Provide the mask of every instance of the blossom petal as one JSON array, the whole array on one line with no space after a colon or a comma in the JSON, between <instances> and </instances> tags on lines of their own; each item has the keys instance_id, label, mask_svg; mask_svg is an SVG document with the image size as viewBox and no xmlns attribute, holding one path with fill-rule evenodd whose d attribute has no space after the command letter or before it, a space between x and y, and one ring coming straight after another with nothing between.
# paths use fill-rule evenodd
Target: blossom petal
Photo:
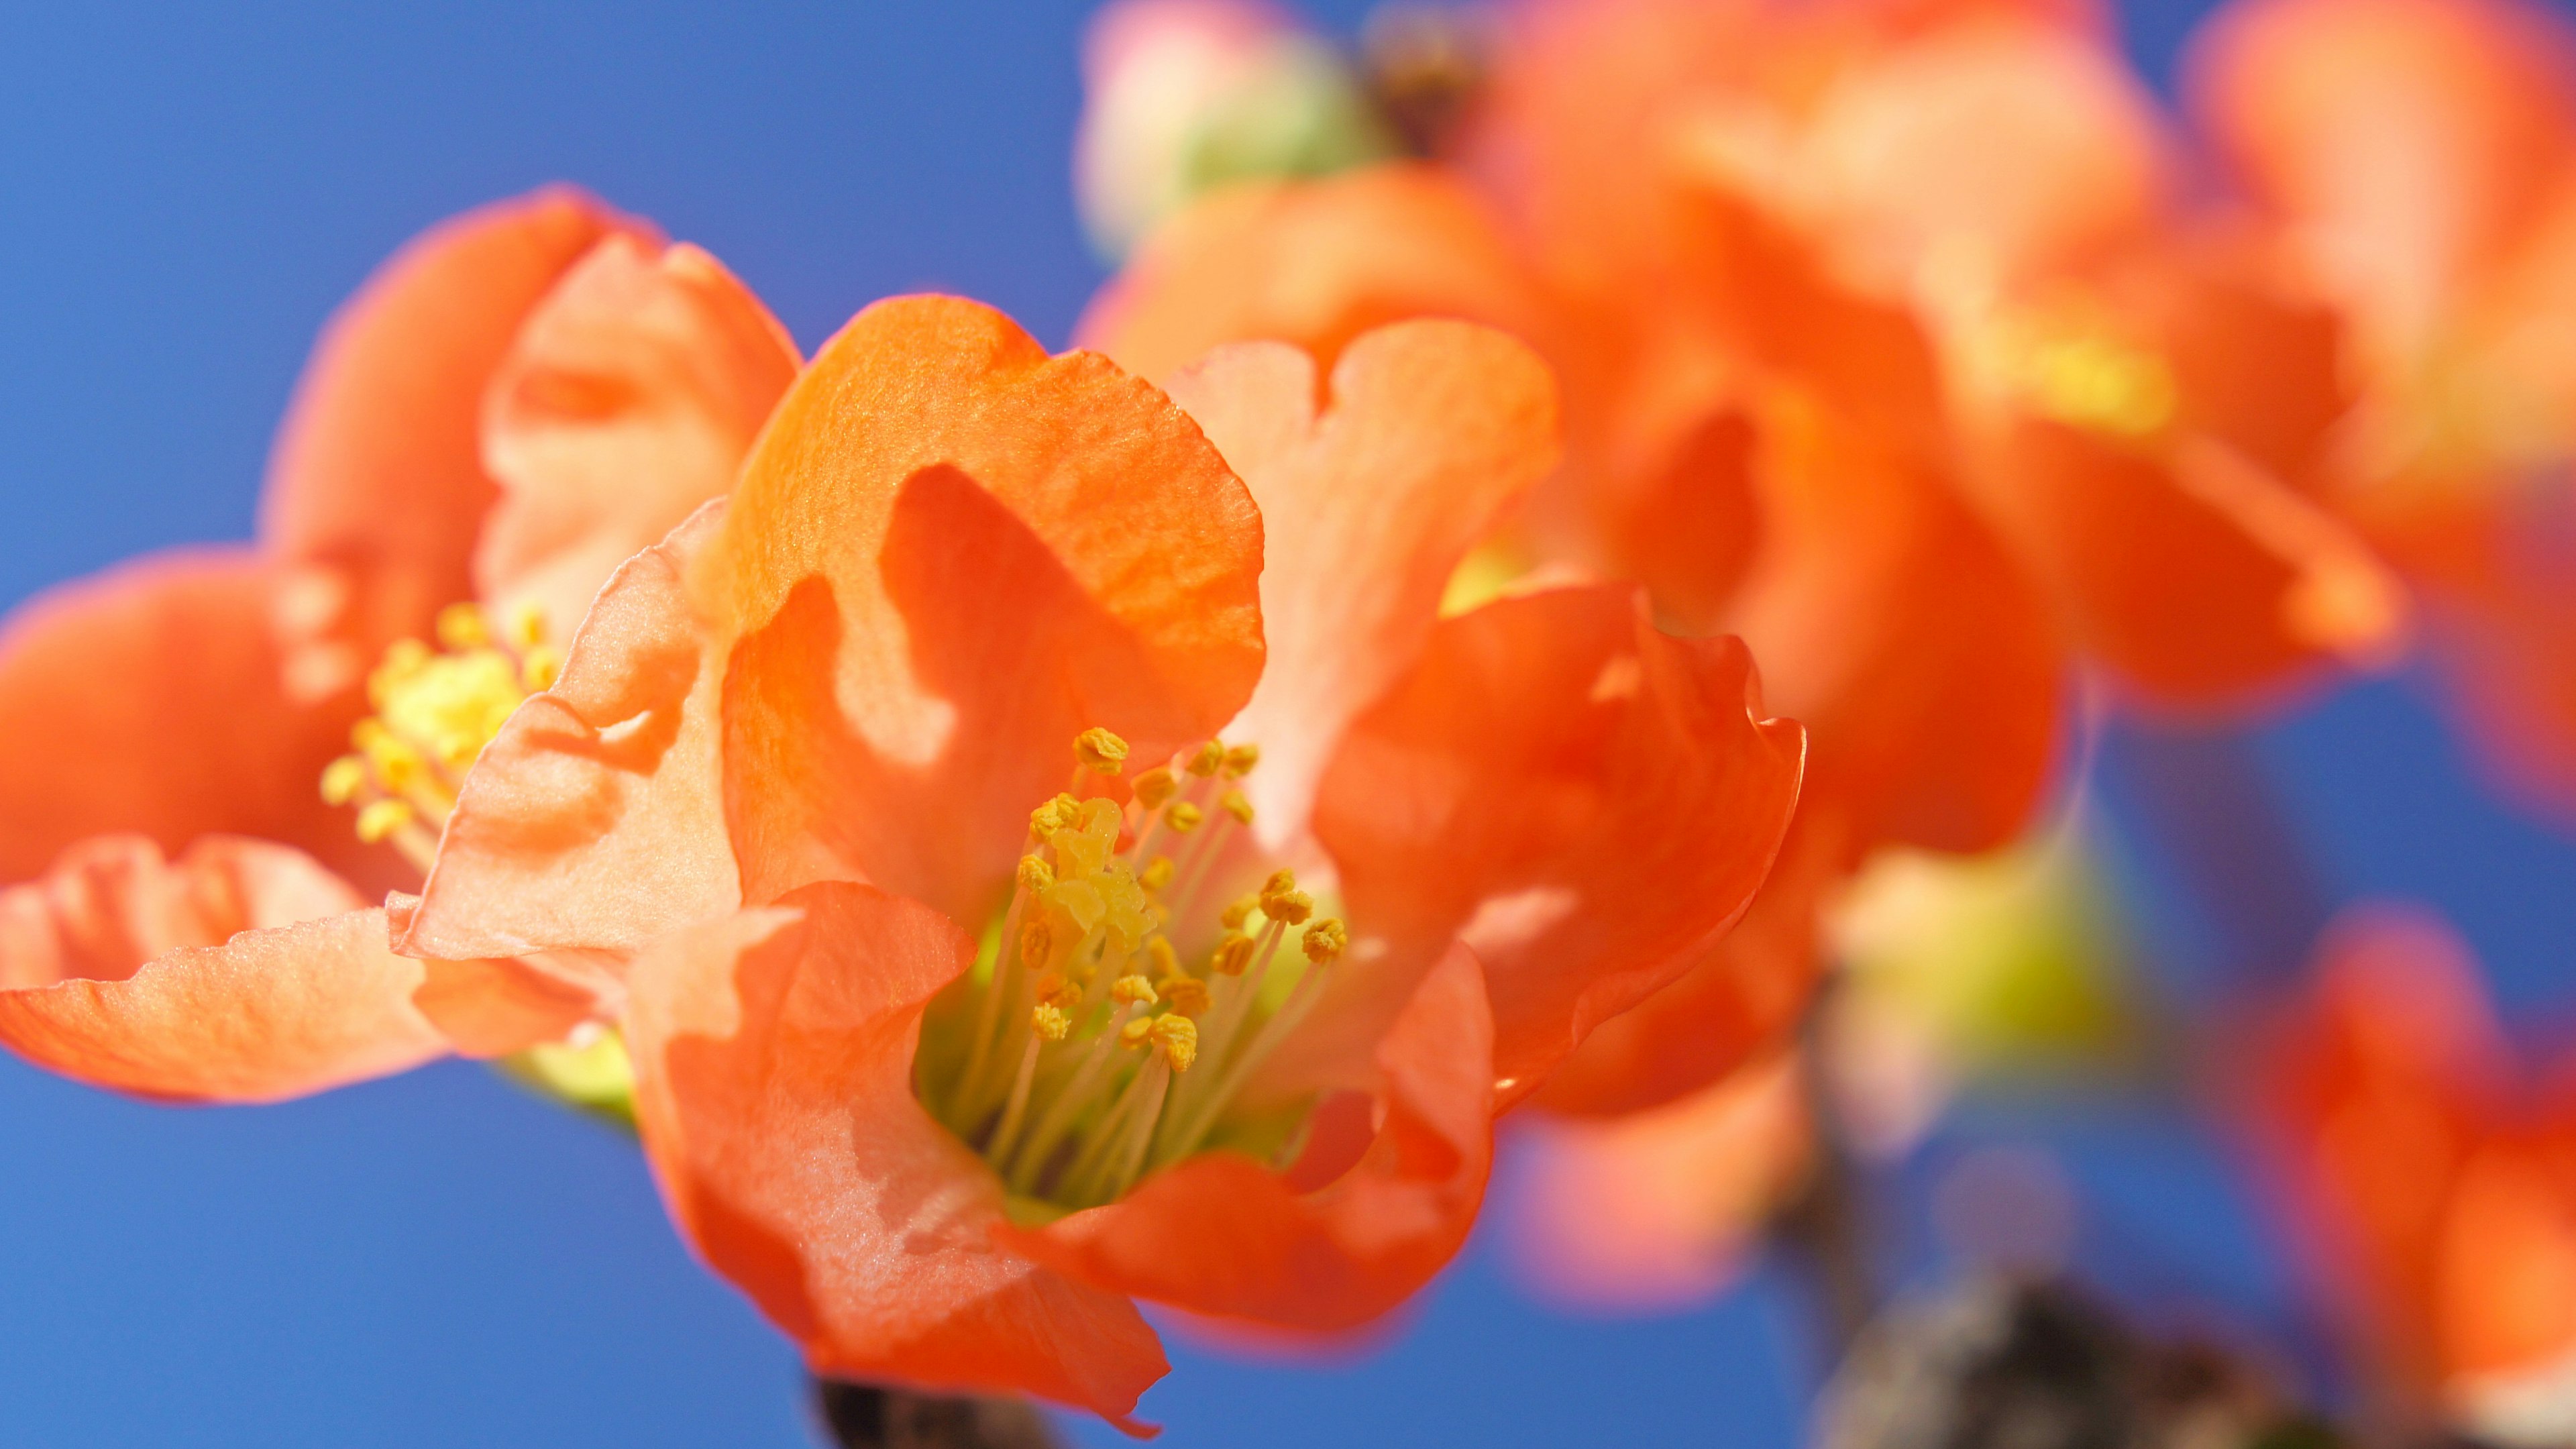
<instances>
[{"instance_id":1,"label":"blossom petal","mask_svg":"<svg viewBox=\"0 0 2576 1449\"><path fill-rule=\"evenodd\" d=\"M531 313L484 397L482 460L501 493L483 526L475 555L477 593L508 616L525 603L539 607L561 643L576 628L603 582L630 556L656 543L705 502L728 491L758 431L796 374L800 359L792 340L759 300L707 253L687 244L656 250L632 235L614 233L589 250Z\"/></svg>"},{"instance_id":2,"label":"blossom petal","mask_svg":"<svg viewBox=\"0 0 2576 1449\"><path fill-rule=\"evenodd\" d=\"M1835 811L1853 855L1884 842L1965 851L1992 848L2023 829L2052 764L2064 682L2057 628L2036 590L1994 534L1956 498L1950 479L1828 416L1790 416L1775 426L1759 493L1766 525L1760 556L1726 619L1765 663L1765 698L1810 729L1811 751L1803 814Z\"/></svg>"},{"instance_id":3,"label":"blossom petal","mask_svg":"<svg viewBox=\"0 0 2576 1449\"><path fill-rule=\"evenodd\" d=\"M636 1060L638 1123L671 1212L700 1254L803 1346L813 1370L951 1389L1032 1393L1119 1418L1167 1367L1155 1336L1124 1298L1073 1282L993 1243L1003 1206L1000 1181L913 1098L912 1058L925 1002L972 961L972 943L936 911L865 886L828 882L803 888L778 904L690 928L660 941L634 964L627 1040Z\"/></svg>"},{"instance_id":4,"label":"blossom petal","mask_svg":"<svg viewBox=\"0 0 2576 1449\"><path fill-rule=\"evenodd\" d=\"M478 427L484 390L524 321L568 268L605 235L641 229L578 191L556 186L482 208L433 227L396 254L335 314L309 360L273 450L261 514L261 538L292 570L277 619L296 696L322 698L355 684L394 638L426 635L437 608L471 597L470 553L496 492L480 461Z\"/></svg>"},{"instance_id":5,"label":"blossom petal","mask_svg":"<svg viewBox=\"0 0 2576 1449\"><path fill-rule=\"evenodd\" d=\"M326 807L318 792L319 772L344 745L349 714L294 706L280 692L278 653L266 629L274 574L245 550L191 548L152 555L49 592L17 610L0 633L0 881L23 880L40 872L72 842L102 832L134 831L173 851L208 832L259 836L307 847L372 885L392 883L392 852L359 847L347 813Z\"/></svg>"},{"instance_id":6,"label":"blossom petal","mask_svg":"<svg viewBox=\"0 0 2576 1449\"><path fill-rule=\"evenodd\" d=\"M688 560L709 544L725 505L711 502L659 544L625 563L601 591L575 640L558 683L520 706L469 772L418 905L396 913L397 947L408 954L449 959L510 958L557 950L632 950L669 929L727 914L740 903L738 878L726 834L718 760L718 684L702 626L683 583ZM553 972L520 984L545 1000Z\"/></svg>"},{"instance_id":7,"label":"blossom petal","mask_svg":"<svg viewBox=\"0 0 2576 1449\"><path fill-rule=\"evenodd\" d=\"M444 1054L445 1042L410 1005L422 968L388 951L382 911L360 910L354 891L318 863L282 845L210 836L171 862L146 838L116 835L76 845L43 879L0 891L0 1042L39 1065L87 1082L152 1098L182 1101L275 1101L407 1069Z\"/></svg>"},{"instance_id":8,"label":"blossom petal","mask_svg":"<svg viewBox=\"0 0 2576 1449\"><path fill-rule=\"evenodd\" d=\"M1387 323L1415 317L1453 317L1487 323L1526 336L1536 331L1537 304L1496 223L1468 187L1435 167L1397 162L1319 179L1237 185L1209 195L1151 236L1118 279L1095 299L1075 330L1079 345L1100 350L1137 375L1161 379L1221 343L1269 338L1294 343L1329 368L1350 340Z\"/></svg>"},{"instance_id":9,"label":"blossom petal","mask_svg":"<svg viewBox=\"0 0 2576 1449\"><path fill-rule=\"evenodd\" d=\"M2552 196L2571 157L2566 89L2570 48L2563 27L2538 9L2499 0L2250 0L2228 7L2194 43L2187 92L2228 159L2265 199L2290 217L2327 287L2362 310L2381 346L2411 351L2482 268L2498 259Z\"/></svg>"},{"instance_id":10,"label":"blossom petal","mask_svg":"<svg viewBox=\"0 0 2576 1449\"><path fill-rule=\"evenodd\" d=\"M1741 920L1680 977L1634 1007L1599 1024L1531 1100L1534 1107L1556 1115L1608 1118L1657 1109L1714 1086L1788 1038L1800 1021L1823 971L1817 938L1821 897L1840 877L1848 854L1828 806L1818 814L1803 802L1776 864Z\"/></svg>"},{"instance_id":11,"label":"blossom petal","mask_svg":"<svg viewBox=\"0 0 2576 1449\"><path fill-rule=\"evenodd\" d=\"M1449 576L1502 510L1545 474L1554 461L1555 395L1545 366L1521 344L1486 328L1448 321L1413 321L1362 334L1342 352L1320 417L1315 363L1292 346L1256 343L1225 347L1169 379L1169 393L1202 427L1260 504L1265 536L1262 612L1269 657L1259 685L1229 733L1260 742L1263 766L1246 783L1270 839L1287 839L1302 829L1316 779L1344 725L1406 669L1428 638Z\"/></svg>"},{"instance_id":12,"label":"blossom petal","mask_svg":"<svg viewBox=\"0 0 2576 1449\"><path fill-rule=\"evenodd\" d=\"M1052 358L1000 313L956 298L916 297L878 303L853 320L795 384L752 458L701 574L711 613L734 631L725 684L727 799L747 900L764 901L810 878L859 876L978 920L1025 837L1026 811L1065 784L1073 735L1095 724L1119 732L1147 759L1214 732L1241 709L1262 667L1258 593L1262 525L1251 497L1188 418L1160 393L1090 353Z\"/></svg>"},{"instance_id":13,"label":"blossom petal","mask_svg":"<svg viewBox=\"0 0 2576 1449\"><path fill-rule=\"evenodd\" d=\"M1751 661L1738 641L1676 639L1652 627L1634 590L1590 586L1511 597L1441 623L1415 670L1352 726L1319 791L1315 833L1336 860L1355 932L1387 941L1387 955L1339 975L1319 1021L1281 1053L1313 1053L1312 1071L1326 1077L1336 1044L1346 1065L1353 1045L1312 1027L1368 1032L1382 1021L1408 961L1427 963L1456 934L1483 960L1495 1017L1497 1089L1506 1105L1525 1095L1597 1025L1677 978L1744 910L1772 863L1797 797L1805 740L1798 724L1759 716Z\"/></svg>"},{"instance_id":14,"label":"blossom petal","mask_svg":"<svg viewBox=\"0 0 2576 1449\"><path fill-rule=\"evenodd\" d=\"M1009 1232L1004 1239L1090 1283L1211 1316L1306 1331L1333 1332L1360 1326L1397 1306L1445 1266L1465 1240L1483 1198L1492 1158L1492 1033L1479 966L1470 951L1455 945L1427 976L1375 1052L1381 1095L1376 1129L1355 1163L1323 1185L1307 1187L1236 1152L1203 1153L1153 1177L1117 1203L1071 1215L1039 1232Z\"/></svg>"}]
</instances>

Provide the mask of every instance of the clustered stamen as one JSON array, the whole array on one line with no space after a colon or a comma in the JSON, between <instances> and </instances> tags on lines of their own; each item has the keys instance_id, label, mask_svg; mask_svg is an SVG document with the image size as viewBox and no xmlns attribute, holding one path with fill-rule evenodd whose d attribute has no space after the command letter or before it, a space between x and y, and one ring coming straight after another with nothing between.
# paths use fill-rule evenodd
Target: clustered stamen
<instances>
[{"instance_id":1,"label":"clustered stamen","mask_svg":"<svg viewBox=\"0 0 2576 1449\"><path fill-rule=\"evenodd\" d=\"M1126 804L1078 793L1093 780L1117 779L1129 763L1128 743L1103 728L1075 740L1074 789L1037 807L989 963L955 988L942 1009L967 1022L960 1050L923 1054L920 1093L942 1120L989 1161L1015 1196L1071 1209L1117 1200L1145 1174L1199 1151L1247 1077L1312 1008L1326 972L1348 944L1341 922L1314 918L1314 902L1286 869L1273 873L1259 890L1201 920L1193 901L1255 818L1252 803L1235 785L1259 763L1257 747L1211 741L1182 758L1137 772ZM1302 963L1283 949L1294 934Z\"/></svg>"},{"instance_id":2,"label":"clustered stamen","mask_svg":"<svg viewBox=\"0 0 2576 1449\"><path fill-rule=\"evenodd\" d=\"M439 649L413 638L392 644L366 683L374 713L352 728L353 753L334 759L320 777L325 802L357 807L356 833L367 843L390 842L425 872L434 856L439 831L454 806L466 772L522 701L554 684L563 656L547 642L543 614L531 606L515 613L506 631L495 635L483 610L469 602L441 610L435 625Z\"/></svg>"}]
</instances>

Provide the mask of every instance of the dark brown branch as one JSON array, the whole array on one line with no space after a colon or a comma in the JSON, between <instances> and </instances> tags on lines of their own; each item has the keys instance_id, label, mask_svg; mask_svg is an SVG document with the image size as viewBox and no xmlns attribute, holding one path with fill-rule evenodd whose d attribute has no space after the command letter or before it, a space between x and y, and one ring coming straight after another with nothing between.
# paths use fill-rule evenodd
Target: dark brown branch
<instances>
[{"instance_id":1,"label":"dark brown branch","mask_svg":"<svg viewBox=\"0 0 2576 1449\"><path fill-rule=\"evenodd\" d=\"M1063 1442L1043 1415L1025 1401L998 1398L937 1396L875 1385L828 1379L813 1380L813 1402L818 1423L831 1443L843 1449L1063 1449Z\"/></svg>"}]
</instances>

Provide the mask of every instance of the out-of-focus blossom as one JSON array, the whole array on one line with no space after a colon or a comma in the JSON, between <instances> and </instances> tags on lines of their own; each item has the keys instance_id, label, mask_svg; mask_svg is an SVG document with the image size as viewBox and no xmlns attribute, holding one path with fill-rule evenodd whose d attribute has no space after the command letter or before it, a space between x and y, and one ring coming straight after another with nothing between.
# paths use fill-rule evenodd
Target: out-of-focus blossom
<instances>
[{"instance_id":1,"label":"out-of-focus blossom","mask_svg":"<svg viewBox=\"0 0 2576 1449\"><path fill-rule=\"evenodd\" d=\"M2468 948L2438 919L2383 907L2351 912L2320 942L2313 993L2292 1017L2263 1031L2257 1103L2277 1187L2295 1239L2343 1296L2384 1384L2497 1443L2562 1444L2576 1434L2576 1106L2561 1062L2544 1078L2520 1064L2493 1018Z\"/></svg>"},{"instance_id":2,"label":"out-of-focus blossom","mask_svg":"<svg viewBox=\"0 0 2576 1449\"><path fill-rule=\"evenodd\" d=\"M2520 785L2564 809L2576 802L2576 699L2565 664L2576 629L2567 470L2576 453L2576 53L2562 18L2510 0L2248 0L2221 11L2195 43L2189 90L2202 121L2262 220L2278 230L2293 274L2339 310L2350 331L2347 370L2363 390L2359 409L2338 440L2334 498L2413 579L2466 713Z\"/></svg>"},{"instance_id":3,"label":"out-of-focus blossom","mask_svg":"<svg viewBox=\"0 0 2576 1449\"><path fill-rule=\"evenodd\" d=\"M482 733L552 675L564 640L543 621L575 622L610 567L729 483L734 463L796 367L795 351L758 303L711 259L569 190L549 190L450 220L398 253L334 319L306 370L273 457L257 547L160 553L53 592L18 611L0 645L0 878L18 882L0 893L0 1040L34 1062L101 1085L166 1099L265 1101L405 1068L447 1049L426 1017L445 970L391 954L383 912L364 906L426 852Z\"/></svg>"},{"instance_id":4,"label":"out-of-focus blossom","mask_svg":"<svg viewBox=\"0 0 2576 1449\"><path fill-rule=\"evenodd\" d=\"M1084 72L1089 100L1076 141L1074 189L1085 224L1103 256L1122 258L1138 239L1181 207L1206 192L1246 178L1324 174L1390 155L1395 144L1348 65L1321 41L1260 0L1122 0L1096 16L1085 45Z\"/></svg>"},{"instance_id":5,"label":"out-of-focus blossom","mask_svg":"<svg viewBox=\"0 0 2576 1449\"><path fill-rule=\"evenodd\" d=\"M673 1212L700 1252L803 1344L816 1371L1042 1395L1120 1418L1166 1365L1135 1299L1286 1330L1338 1331L1398 1304L1456 1251L1481 1203L1495 1112L1528 1094L1594 1025L1666 984L1744 909L1784 833L1800 766L1798 727L1759 718L1741 645L1662 634L1627 587L1539 589L1440 620L1441 589L1473 541L1552 461L1553 387L1526 348L1480 327L1417 321L1357 337L1328 372L1279 343L1223 349L1158 390L1088 353L1052 358L1000 315L954 298L903 298L864 311L818 357L780 407L733 496L628 565L602 595L557 687L518 712L472 776L404 942L435 955L638 950L622 1021L637 1058L639 1126Z\"/></svg>"}]
</instances>

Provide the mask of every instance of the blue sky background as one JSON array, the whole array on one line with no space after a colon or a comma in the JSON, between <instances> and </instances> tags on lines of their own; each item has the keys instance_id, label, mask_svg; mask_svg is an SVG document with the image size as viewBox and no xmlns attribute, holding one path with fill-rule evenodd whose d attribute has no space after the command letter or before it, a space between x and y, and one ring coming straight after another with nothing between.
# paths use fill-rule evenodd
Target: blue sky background
<instances>
[{"instance_id":1,"label":"blue sky background","mask_svg":"<svg viewBox=\"0 0 2576 1449\"><path fill-rule=\"evenodd\" d=\"M167 542L246 537L270 430L320 320L394 244L446 213L554 178L576 180L719 254L766 298L809 348L872 297L933 287L985 298L1059 341L1099 274L1077 232L1065 183L1083 3L771 4L195 5L13 6L0 25L0 493L0 601ZM50 1446L792 1446L807 1442L793 1356L736 1297L685 1259L628 1144L457 1065L273 1110L164 1111L90 1092L0 1059L0 1440ZM1531 1307L1477 1246L1375 1358L1337 1366L1241 1365L1175 1344L1176 1375L1145 1402L1179 1445L1621 1445L1780 1446L1794 1442L1810 1372L1798 1296L1770 1270L1714 1307L1639 1323L1580 1322ZM2259 756L2314 835L2329 892L2399 892L2437 901L2465 924L2517 1004L2556 1003L2576 939L2564 888L2576 856L2563 840L2484 802L2409 684L2358 689L2267 734ZM2255 1317L2286 1315L2289 1287L2210 1142L2152 1109L2086 1113L1999 1105L1973 1111L1926 1150L1923 1173L1985 1141L2046 1143L2091 1195L2087 1254L2106 1278L2143 1295L2221 1296ZM2178 961L2211 936L2156 867L2151 830L2136 853ZM2130 16L2132 39L2160 75L2197 6L2158 5ZM1362 7L1342 0L1321 13L1346 28Z\"/></svg>"}]
</instances>

